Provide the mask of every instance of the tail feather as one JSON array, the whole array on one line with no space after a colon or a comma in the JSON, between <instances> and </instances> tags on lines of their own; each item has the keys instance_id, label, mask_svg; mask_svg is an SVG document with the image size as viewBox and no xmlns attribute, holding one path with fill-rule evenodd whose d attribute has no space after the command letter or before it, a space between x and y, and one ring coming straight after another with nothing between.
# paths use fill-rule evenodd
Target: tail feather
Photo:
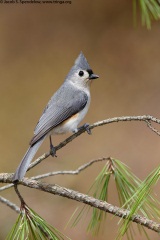
<instances>
[{"instance_id":1,"label":"tail feather","mask_svg":"<svg viewBox=\"0 0 160 240\"><path fill-rule=\"evenodd\" d=\"M21 180L25 175L26 172L28 168L30 163L34 157L39 148L42 143L44 139L44 137L41 139L36 143L32 146L30 146L23 158L18 167L13 177L13 182Z\"/></svg>"}]
</instances>

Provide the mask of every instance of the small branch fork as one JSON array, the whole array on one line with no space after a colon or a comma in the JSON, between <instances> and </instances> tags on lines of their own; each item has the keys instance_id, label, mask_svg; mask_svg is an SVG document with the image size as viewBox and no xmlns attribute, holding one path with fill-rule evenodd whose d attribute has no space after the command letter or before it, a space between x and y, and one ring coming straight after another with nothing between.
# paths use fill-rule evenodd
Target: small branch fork
<instances>
[{"instance_id":1,"label":"small branch fork","mask_svg":"<svg viewBox=\"0 0 160 240\"><path fill-rule=\"evenodd\" d=\"M84 194L69 189L54 185L43 183L35 180L59 174L77 174L88 167L92 165L93 163L105 160L109 160L112 158L99 158L83 165L78 168L77 170L73 171L63 171L53 172L33 177L30 179L25 178L19 183L25 186L41 190L42 191L48 192L52 194L58 195L72 199L77 201L82 202L91 206L102 210L120 217L125 219L129 215L129 211L124 209L119 208L108 203L99 200ZM149 115L145 115L141 116L126 116L110 118L102 121L99 121L89 126L89 131L97 127L112 123L120 122L133 121L142 121L146 123L150 130L151 130L159 136L160 136L160 132L152 126L152 123L160 124L160 119L154 117ZM132 217L131 221L135 222L144 226L156 232L160 232L160 224L159 224L139 215L136 215ZM18 190L17 186L12 184L12 178L13 174L5 174L1 173L0 176L0 183L11 183L11 184L0 188L0 192L13 186L15 187L15 190L20 199L22 205L25 203ZM65 139L65 140L55 147L56 152L57 151L62 148L86 131L82 127L78 132ZM28 169L29 170L34 167L42 161L50 156L50 151L41 156L36 160L32 163L30 165ZM0 202L2 202L13 209L18 213L20 209L16 205L12 203L8 200L0 196Z\"/></svg>"}]
</instances>

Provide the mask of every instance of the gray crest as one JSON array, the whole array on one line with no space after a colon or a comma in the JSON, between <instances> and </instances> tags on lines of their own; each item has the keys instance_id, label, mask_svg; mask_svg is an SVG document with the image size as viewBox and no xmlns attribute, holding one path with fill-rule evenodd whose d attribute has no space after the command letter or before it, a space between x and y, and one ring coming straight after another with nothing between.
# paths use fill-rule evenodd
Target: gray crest
<instances>
[{"instance_id":1,"label":"gray crest","mask_svg":"<svg viewBox=\"0 0 160 240\"><path fill-rule=\"evenodd\" d=\"M86 70L91 69L90 65L88 64L87 60L82 52L82 50L79 55L75 61L74 65L69 72L65 80L69 79L68 80L72 77L72 75L78 70Z\"/></svg>"},{"instance_id":2,"label":"gray crest","mask_svg":"<svg viewBox=\"0 0 160 240\"><path fill-rule=\"evenodd\" d=\"M87 60L82 52L83 51L81 51L78 57L75 61L75 65L80 68L84 70L90 69L90 67L87 61Z\"/></svg>"}]
</instances>

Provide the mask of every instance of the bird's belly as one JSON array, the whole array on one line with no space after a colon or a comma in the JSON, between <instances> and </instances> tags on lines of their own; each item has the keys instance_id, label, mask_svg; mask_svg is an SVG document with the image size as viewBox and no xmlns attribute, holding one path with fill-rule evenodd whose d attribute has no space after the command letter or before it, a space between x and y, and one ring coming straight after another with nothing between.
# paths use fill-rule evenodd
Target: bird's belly
<instances>
[{"instance_id":1,"label":"bird's belly","mask_svg":"<svg viewBox=\"0 0 160 240\"><path fill-rule=\"evenodd\" d=\"M62 123L53 129L50 133L50 135L53 134L63 134L69 132L75 132L77 131L77 127L82 120L86 114L88 110L90 102L89 100L88 102L84 109L78 113L74 115L70 118L66 120Z\"/></svg>"},{"instance_id":2,"label":"bird's belly","mask_svg":"<svg viewBox=\"0 0 160 240\"><path fill-rule=\"evenodd\" d=\"M79 113L78 113L74 115L70 118L66 120L58 126L53 129L51 134L63 134L69 132L73 132L76 128L77 130L77 126L79 123Z\"/></svg>"}]
</instances>

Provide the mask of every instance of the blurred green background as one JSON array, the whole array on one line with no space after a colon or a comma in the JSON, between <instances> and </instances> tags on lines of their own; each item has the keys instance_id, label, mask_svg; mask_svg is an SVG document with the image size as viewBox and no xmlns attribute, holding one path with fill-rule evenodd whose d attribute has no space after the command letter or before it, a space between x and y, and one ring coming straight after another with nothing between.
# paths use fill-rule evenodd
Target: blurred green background
<instances>
[{"instance_id":1,"label":"blurred green background","mask_svg":"<svg viewBox=\"0 0 160 240\"><path fill-rule=\"evenodd\" d=\"M151 31L142 28L140 22L135 29L133 25L132 1L123 0L103 1L82 0L78 1L72 0L72 4L24 5L18 4L0 5L0 115L0 151L1 155L0 162L1 172L14 172L28 147L35 126L45 106L52 95L62 83L73 64L75 59L82 50L93 70L101 77L93 83L91 91L92 100L90 109L84 121L90 123L116 116L149 114L160 118L160 109L159 105L160 99L160 26L158 22L154 23ZM105 156L111 156L121 160L129 166L135 174L143 180L159 164L160 148L160 138L148 129L144 123L138 122L128 122L108 125L94 129L91 136L84 134L58 152L58 158L54 159L51 157L28 173L27 177L56 170L72 170L90 160ZM85 232L88 219L84 220L75 228L63 229L76 206L82 205L73 201L20 186L21 193L28 204L51 224L58 228L75 240L90 240L95 238ZM55 183L84 193L88 191L94 179L102 168L104 164L97 164L77 176L57 176L45 180L51 183ZM4 205L0 203L0 239L3 240L17 218L17 214ZM108 215L104 231L96 239L112 239L116 236L118 219ZM19 201L13 189L3 191L3 196L19 205ZM118 204L116 191L112 180L109 197L109 203ZM43 145L38 152L37 156L49 150L49 142L47 138ZM70 134L54 137L54 143L57 144ZM159 239L158 235L147 230L152 239ZM137 234L134 239L138 240L146 238Z\"/></svg>"}]
</instances>

